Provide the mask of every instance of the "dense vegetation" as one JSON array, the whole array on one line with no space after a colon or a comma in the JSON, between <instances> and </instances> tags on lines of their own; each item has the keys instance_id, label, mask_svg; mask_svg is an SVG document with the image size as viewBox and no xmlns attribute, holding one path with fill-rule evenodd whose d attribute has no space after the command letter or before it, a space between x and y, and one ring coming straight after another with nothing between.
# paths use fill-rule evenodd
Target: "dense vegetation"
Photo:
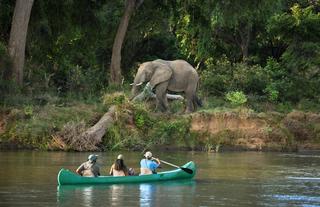
<instances>
[{"instance_id":1,"label":"dense vegetation","mask_svg":"<svg viewBox=\"0 0 320 207\"><path fill-rule=\"evenodd\" d=\"M127 92L139 63L158 58L170 60L175 59L185 59L195 67L201 75L200 86L200 95L205 101L207 108L229 105L234 106L245 104L256 111L275 110L287 112L294 108L305 110L319 110L320 100L320 2L316 0L268 0L264 1L248 0L237 1L225 0L180 0L152 1L120 0L116 1L98 0L34 0L28 30L24 68L23 85L19 85L12 77L12 62L8 50L8 46L15 2L10 0L0 0L0 97L1 111L5 113L14 107L18 108L17 115L25 117L14 129L29 127L32 131L38 127L54 131L61 128L64 123L69 120L64 110L54 107L67 107L71 117L89 122L96 113L101 114L105 108L100 104L103 94L120 89ZM123 77L123 84L110 81L110 68L115 37L122 17L126 8L126 3L131 1L139 4L135 9L128 26L121 52L121 73ZM85 103L89 108L86 115L78 116L77 109L71 109L77 102L79 106ZM58 123L53 127L43 126L49 113L56 116L52 121ZM142 128L147 120L141 120L138 115L136 122ZM47 136L51 133L47 131L45 135L40 134L36 136ZM36 114L38 118L27 119Z\"/></svg>"}]
</instances>

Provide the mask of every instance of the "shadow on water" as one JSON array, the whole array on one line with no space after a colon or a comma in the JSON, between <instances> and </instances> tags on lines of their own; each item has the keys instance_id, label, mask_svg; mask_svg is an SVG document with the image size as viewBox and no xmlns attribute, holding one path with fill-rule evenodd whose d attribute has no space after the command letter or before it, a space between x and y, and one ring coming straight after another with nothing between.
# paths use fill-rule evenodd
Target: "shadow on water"
<instances>
[{"instance_id":1,"label":"shadow on water","mask_svg":"<svg viewBox=\"0 0 320 207\"><path fill-rule=\"evenodd\" d=\"M193 180L181 180L177 181L156 182L137 184L125 184L103 185L73 185L57 186L57 200L58 206L72 206L76 201L83 206L89 207L106 205L109 206L164 206L167 202L167 206L172 206L172 204L177 204L177 206L182 206L186 201L185 195L193 192L197 183ZM165 201L161 198L164 196L166 197Z\"/></svg>"}]
</instances>

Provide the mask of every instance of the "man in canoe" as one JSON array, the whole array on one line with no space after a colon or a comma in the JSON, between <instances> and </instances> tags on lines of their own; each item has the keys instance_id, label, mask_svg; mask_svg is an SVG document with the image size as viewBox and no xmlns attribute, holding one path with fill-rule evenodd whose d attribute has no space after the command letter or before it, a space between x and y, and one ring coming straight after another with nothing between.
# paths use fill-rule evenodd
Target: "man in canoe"
<instances>
[{"instance_id":1,"label":"man in canoe","mask_svg":"<svg viewBox=\"0 0 320 207\"><path fill-rule=\"evenodd\" d=\"M156 170L159 166L161 164L159 159L155 158L152 157L152 153L149 151L147 151L144 155L145 159L142 159L140 162L140 175L156 174Z\"/></svg>"},{"instance_id":2,"label":"man in canoe","mask_svg":"<svg viewBox=\"0 0 320 207\"><path fill-rule=\"evenodd\" d=\"M100 176L100 169L97 163L96 163L98 156L99 155L90 154L88 157L88 161L85 162L80 165L76 171L79 175L84 176L91 177L95 177Z\"/></svg>"}]
</instances>

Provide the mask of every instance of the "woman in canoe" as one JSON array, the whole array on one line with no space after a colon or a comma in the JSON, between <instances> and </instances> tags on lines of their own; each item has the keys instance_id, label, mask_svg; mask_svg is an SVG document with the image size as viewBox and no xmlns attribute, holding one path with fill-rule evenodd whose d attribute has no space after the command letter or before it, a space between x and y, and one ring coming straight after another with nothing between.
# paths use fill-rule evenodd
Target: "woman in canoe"
<instances>
[{"instance_id":1,"label":"woman in canoe","mask_svg":"<svg viewBox=\"0 0 320 207\"><path fill-rule=\"evenodd\" d=\"M127 168L125 164L124 165L123 156L121 153L117 158L114 163L111 167L110 169L110 173L108 174L115 176L125 176L129 175L128 169Z\"/></svg>"},{"instance_id":2,"label":"woman in canoe","mask_svg":"<svg viewBox=\"0 0 320 207\"><path fill-rule=\"evenodd\" d=\"M88 156L88 161L85 162L80 165L76 171L79 175L83 176L94 177L100 176L100 169L96 162L98 157L98 155L96 155L92 154Z\"/></svg>"},{"instance_id":3,"label":"woman in canoe","mask_svg":"<svg viewBox=\"0 0 320 207\"><path fill-rule=\"evenodd\" d=\"M142 159L140 162L140 175L156 174L156 170L160 165L161 164L159 159L155 158L152 157L152 153L149 151L147 151L144 155L145 159Z\"/></svg>"}]
</instances>

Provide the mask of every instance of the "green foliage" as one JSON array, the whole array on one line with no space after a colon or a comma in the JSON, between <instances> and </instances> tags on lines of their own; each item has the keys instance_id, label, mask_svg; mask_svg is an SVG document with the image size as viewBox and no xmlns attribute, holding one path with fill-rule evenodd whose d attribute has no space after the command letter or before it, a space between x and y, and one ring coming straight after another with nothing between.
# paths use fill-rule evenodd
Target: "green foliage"
<instances>
[{"instance_id":1,"label":"green foliage","mask_svg":"<svg viewBox=\"0 0 320 207\"><path fill-rule=\"evenodd\" d=\"M164 144L175 143L179 141L182 142L188 137L189 130L190 124L188 119L185 119L181 118L183 119L169 120L171 121L163 120L159 121L153 126L155 126L153 131L151 135L157 144Z\"/></svg>"},{"instance_id":2,"label":"green foliage","mask_svg":"<svg viewBox=\"0 0 320 207\"><path fill-rule=\"evenodd\" d=\"M146 130L151 127L153 127L155 121L152 119L148 111L141 105L136 105L136 107L134 113L134 122L138 129L142 130Z\"/></svg>"},{"instance_id":3,"label":"green foliage","mask_svg":"<svg viewBox=\"0 0 320 207\"><path fill-rule=\"evenodd\" d=\"M212 5L213 11L211 14L211 26L215 36L215 42L220 46L218 48L231 59L242 60L246 60L256 54L249 54L255 52L260 56L264 54L259 54L259 50L255 51L251 48L257 48L264 44L264 40L260 38L260 35L264 34L265 30L263 26L272 15L280 11L282 0L277 0L257 1L253 0L235 1L228 0L226 1L219 0L217 1L213 1ZM259 28L256 32L255 28Z\"/></svg>"},{"instance_id":4,"label":"green foliage","mask_svg":"<svg viewBox=\"0 0 320 207\"><path fill-rule=\"evenodd\" d=\"M284 98L291 101L297 102L303 98L308 98L317 99L319 96L318 89L320 81L319 76L320 54L320 38L318 34L320 33L320 15L318 11L317 13L312 5L302 9L297 3L290 8L291 12L287 12L277 15L270 19L268 26L269 33L272 34L272 41L287 46L281 57L281 63L285 69L284 74L287 76L286 85L288 93Z\"/></svg>"},{"instance_id":5,"label":"green foliage","mask_svg":"<svg viewBox=\"0 0 320 207\"><path fill-rule=\"evenodd\" d=\"M25 116L30 117L33 115L33 106L29 105L30 106L25 106L24 108L24 112Z\"/></svg>"},{"instance_id":6,"label":"green foliage","mask_svg":"<svg viewBox=\"0 0 320 207\"><path fill-rule=\"evenodd\" d=\"M239 106L245 104L247 101L246 95L241 91L231 91L233 92L228 92L226 95L226 99L229 101L234 105Z\"/></svg>"},{"instance_id":7,"label":"green foliage","mask_svg":"<svg viewBox=\"0 0 320 207\"><path fill-rule=\"evenodd\" d=\"M0 41L0 77L1 79L8 78L10 71L12 63L9 56L7 49L5 44Z\"/></svg>"},{"instance_id":8,"label":"green foliage","mask_svg":"<svg viewBox=\"0 0 320 207\"><path fill-rule=\"evenodd\" d=\"M120 105L126 103L124 102L128 102L128 100L124 93L120 92L116 92L114 93L110 93L112 94L107 93L102 97L103 101L103 104L107 106L116 105Z\"/></svg>"},{"instance_id":9,"label":"green foliage","mask_svg":"<svg viewBox=\"0 0 320 207\"><path fill-rule=\"evenodd\" d=\"M6 45L3 43L2 42L0 38L0 100L3 100L7 94L16 94L20 92L19 87L11 80L10 80L12 65L11 59L9 56Z\"/></svg>"},{"instance_id":10,"label":"green foliage","mask_svg":"<svg viewBox=\"0 0 320 207\"><path fill-rule=\"evenodd\" d=\"M206 1L189 1L187 5L184 1L179 1L176 3L171 3L174 4L171 17L169 22L172 28L175 28L174 34L175 34L178 44L180 50L183 55L193 63L197 63L202 61L210 57L210 52L213 50L214 46L212 43L210 27L207 26L210 25L210 3Z\"/></svg>"},{"instance_id":11,"label":"green foliage","mask_svg":"<svg viewBox=\"0 0 320 207\"><path fill-rule=\"evenodd\" d=\"M111 128L107 130L106 134L103 139L103 144L106 148L104 149L115 150L123 149L140 150L147 148L151 148L155 146L175 144L183 146L187 146L191 143L189 130L190 126L190 119L183 117L156 116L143 105L136 104L134 105L122 105L115 122Z\"/></svg>"},{"instance_id":12,"label":"green foliage","mask_svg":"<svg viewBox=\"0 0 320 207\"><path fill-rule=\"evenodd\" d=\"M90 122L93 117L102 112L102 108L98 105L86 105L82 103L78 103L73 106L62 106L48 105L40 107L33 105L27 105L20 109L12 109L10 112L10 118L8 121L5 133L0 136L5 140L15 141L24 145L29 145L34 147L43 149L47 149L47 145L50 141L53 134L58 131L62 129L64 125L70 121L79 122L83 120L87 123Z\"/></svg>"},{"instance_id":13,"label":"green foliage","mask_svg":"<svg viewBox=\"0 0 320 207\"><path fill-rule=\"evenodd\" d=\"M277 101L279 97L279 93L276 88L275 86L270 84L271 85L268 85L264 91L267 95L268 96L268 100L272 102L276 102Z\"/></svg>"},{"instance_id":14,"label":"green foliage","mask_svg":"<svg viewBox=\"0 0 320 207\"><path fill-rule=\"evenodd\" d=\"M224 57L223 59L219 60L215 63L210 59L206 62L207 66L206 70L202 72L201 77L201 87L204 92L208 95L213 95L220 96L226 92L234 90L241 90L247 93L262 95L264 93L263 91L266 87L269 79L270 79L269 75L261 66L257 65L251 66L245 63L239 63L233 64L228 60Z\"/></svg>"}]
</instances>

